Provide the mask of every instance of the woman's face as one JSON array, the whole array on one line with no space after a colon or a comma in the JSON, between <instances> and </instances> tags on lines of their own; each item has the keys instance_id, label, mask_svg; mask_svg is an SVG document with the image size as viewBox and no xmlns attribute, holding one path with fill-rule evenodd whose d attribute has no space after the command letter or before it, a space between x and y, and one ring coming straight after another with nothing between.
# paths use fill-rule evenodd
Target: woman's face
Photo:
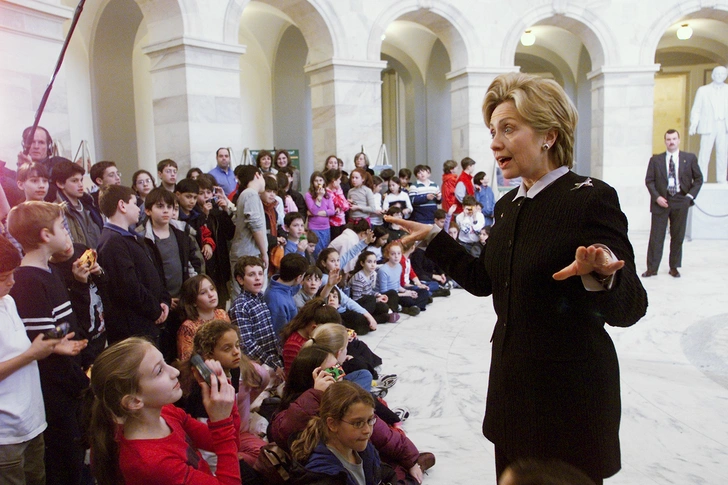
<instances>
[{"instance_id":1,"label":"woman's face","mask_svg":"<svg viewBox=\"0 0 728 485\"><path fill-rule=\"evenodd\" d=\"M545 142L552 146L555 139L555 134L547 133L538 133L521 117L512 101L507 101L497 106L493 112L490 122L490 128L492 137L491 148L495 158L505 178L523 177L525 185L529 187L549 171L548 150L541 149Z\"/></svg>"},{"instance_id":2,"label":"woman's face","mask_svg":"<svg viewBox=\"0 0 728 485\"><path fill-rule=\"evenodd\" d=\"M289 162L287 154L283 153L280 153L276 159L276 163L278 167L283 167L287 166Z\"/></svg>"},{"instance_id":3,"label":"woman's face","mask_svg":"<svg viewBox=\"0 0 728 485\"><path fill-rule=\"evenodd\" d=\"M261 157L259 162L259 166L262 170L266 171L270 170L271 165L272 161L271 157L267 155L266 155L262 157Z\"/></svg>"},{"instance_id":4,"label":"woman's face","mask_svg":"<svg viewBox=\"0 0 728 485\"><path fill-rule=\"evenodd\" d=\"M352 186L353 187L357 187L361 186L363 181L361 176L358 172L354 171L350 176L350 182Z\"/></svg>"},{"instance_id":5,"label":"woman's face","mask_svg":"<svg viewBox=\"0 0 728 485\"><path fill-rule=\"evenodd\" d=\"M355 160L355 166L358 168L366 168L366 158L364 154L359 154Z\"/></svg>"},{"instance_id":6,"label":"woman's face","mask_svg":"<svg viewBox=\"0 0 728 485\"><path fill-rule=\"evenodd\" d=\"M145 173L141 173L137 178L135 182L134 187L136 191L140 197L145 198L154 187L154 183L152 179L149 175Z\"/></svg>"},{"instance_id":7,"label":"woman's face","mask_svg":"<svg viewBox=\"0 0 728 485\"><path fill-rule=\"evenodd\" d=\"M329 157L326 161L325 167L327 170L330 169L338 169L338 161L336 157Z\"/></svg>"}]
</instances>

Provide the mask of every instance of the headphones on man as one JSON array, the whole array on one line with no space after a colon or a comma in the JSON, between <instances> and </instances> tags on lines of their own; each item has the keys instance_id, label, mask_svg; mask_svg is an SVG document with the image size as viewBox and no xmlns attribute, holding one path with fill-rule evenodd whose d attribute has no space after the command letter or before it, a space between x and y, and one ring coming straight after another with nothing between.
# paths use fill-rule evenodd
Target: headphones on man
<instances>
[{"instance_id":1,"label":"headphones on man","mask_svg":"<svg viewBox=\"0 0 728 485\"><path fill-rule=\"evenodd\" d=\"M45 132L47 140L47 156L50 157L53 152L53 141L48 130L41 126L37 126L35 131L42 130ZM31 147L25 143L30 133L32 126L30 126L23 130L22 137L21 145L22 145L24 149ZM31 145L33 140L30 140Z\"/></svg>"}]
</instances>

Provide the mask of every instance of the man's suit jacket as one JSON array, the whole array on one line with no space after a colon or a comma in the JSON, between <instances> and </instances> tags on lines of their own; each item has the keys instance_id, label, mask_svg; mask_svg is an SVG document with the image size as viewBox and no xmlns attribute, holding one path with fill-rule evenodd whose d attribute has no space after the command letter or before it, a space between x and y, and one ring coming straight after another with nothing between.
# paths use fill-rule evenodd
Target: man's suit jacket
<instances>
[{"instance_id":1,"label":"man's suit jacket","mask_svg":"<svg viewBox=\"0 0 728 485\"><path fill-rule=\"evenodd\" d=\"M651 197L650 212L661 212L667 210L657 204L658 197L668 198L668 172L666 160L666 152L652 156L649 162L645 182ZM697 156L691 153L679 151L679 160L676 166L681 193L685 194L689 194L695 199L702 186L703 180L703 176L698 164Z\"/></svg>"}]
</instances>

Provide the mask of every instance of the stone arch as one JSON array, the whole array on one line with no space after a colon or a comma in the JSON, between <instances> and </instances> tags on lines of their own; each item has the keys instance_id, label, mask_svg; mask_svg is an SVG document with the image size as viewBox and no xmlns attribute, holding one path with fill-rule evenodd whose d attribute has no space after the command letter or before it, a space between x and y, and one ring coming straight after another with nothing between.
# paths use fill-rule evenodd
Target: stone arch
<instances>
[{"instance_id":1,"label":"stone arch","mask_svg":"<svg viewBox=\"0 0 728 485\"><path fill-rule=\"evenodd\" d=\"M255 0L278 9L290 17L301 31L309 49L307 64L316 64L335 57L346 57L347 51L343 34L345 31L336 14L322 0ZM253 0L230 0L225 15L223 30L223 41L229 43L237 43L239 26L243 10Z\"/></svg>"},{"instance_id":2,"label":"stone arch","mask_svg":"<svg viewBox=\"0 0 728 485\"><path fill-rule=\"evenodd\" d=\"M458 71L469 65L482 65L484 49L479 41L474 28L468 19L448 2L437 0L425 2L421 0L407 0L402 2L398 2L383 10L373 23L367 46L367 60L379 60L381 51L382 37L389 25L396 20L408 20L429 28L443 42L451 61L451 71Z\"/></svg>"},{"instance_id":3,"label":"stone arch","mask_svg":"<svg viewBox=\"0 0 728 485\"><path fill-rule=\"evenodd\" d=\"M186 19L190 17L185 15L185 10L192 8L189 4L193 4L194 0L135 0L142 12L148 27L149 35L148 41L150 46L156 44L176 38L182 37L187 31ZM156 28L162 24L166 24L164 28ZM187 5L183 8L182 4Z\"/></svg>"},{"instance_id":4,"label":"stone arch","mask_svg":"<svg viewBox=\"0 0 728 485\"><path fill-rule=\"evenodd\" d=\"M728 24L728 5L721 5L717 4L706 8L701 4L706 3L699 0L689 0L691 1L681 2L669 6L661 16L657 18L650 28L646 31L640 54L640 63L646 65L653 64L658 45L665 31L672 25L683 19L692 18L709 18L722 21Z\"/></svg>"},{"instance_id":5,"label":"stone arch","mask_svg":"<svg viewBox=\"0 0 728 485\"><path fill-rule=\"evenodd\" d=\"M574 5L568 5L562 9L558 9L551 5L546 5L531 10L514 24L511 28L507 29L508 33L503 43L501 62L502 66L510 66L514 65L516 50L522 34L529 26L540 24L545 24L563 28L577 36L584 44L592 60L592 69L596 70L603 66L619 64L620 60L616 47L616 42L609 28L602 23L593 12L587 11Z\"/></svg>"}]
</instances>

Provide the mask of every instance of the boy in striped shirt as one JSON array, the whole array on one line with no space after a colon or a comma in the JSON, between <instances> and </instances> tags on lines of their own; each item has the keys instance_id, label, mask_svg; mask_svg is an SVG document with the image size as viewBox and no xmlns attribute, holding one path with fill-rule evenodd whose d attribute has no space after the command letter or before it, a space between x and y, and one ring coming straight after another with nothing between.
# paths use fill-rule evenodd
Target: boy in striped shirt
<instances>
[{"instance_id":1,"label":"boy in striped shirt","mask_svg":"<svg viewBox=\"0 0 728 485\"><path fill-rule=\"evenodd\" d=\"M434 182L430 181L431 170L429 166L425 165L418 165L413 169L417 180L409 189L409 193L413 209L410 219L421 223L430 224L434 224L434 214L441 199L441 194L440 187Z\"/></svg>"}]
</instances>

